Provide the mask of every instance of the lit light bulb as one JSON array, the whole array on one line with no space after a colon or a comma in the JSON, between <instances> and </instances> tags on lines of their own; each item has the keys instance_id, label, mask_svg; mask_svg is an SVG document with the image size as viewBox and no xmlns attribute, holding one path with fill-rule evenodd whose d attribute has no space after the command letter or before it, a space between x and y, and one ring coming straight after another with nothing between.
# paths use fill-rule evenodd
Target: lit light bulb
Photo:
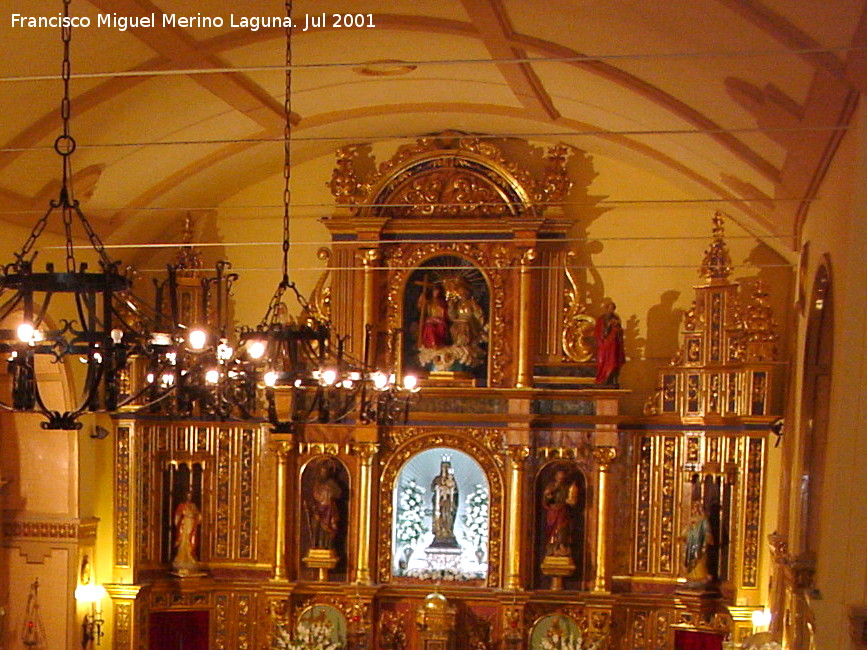
<instances>
[{"instance_id":1,"label":"lit light bulb","mask_svg":"<svg viewBox=\"0 0 867 650\"><path fill-rule=\"evenodd\" d=\"M265 344L260 340L253 340L248 343L247 347L247 351L250 358L256 360L261 358L265 355L266 348Z\"/></svg>"},{"instance_id":2,"label":"lit light bulb","mask_svg":"<svg viewBox=\"0 0 867 650\"><path fill-rule=\"evenodd\" d=\"M414 375L409 374L404 376L403 381L403 386L405 390L413 391L417 389L418 385L418 378Z\"/></svg>"},{"instance_id":3,"label":"lit light bulb","mask_svg":"<svg viewBox=\"0 0 867 650\"><path fill-rule=\"evenodd\" d=\"M215 384L219 382L220 375L219 371L215 369L209 369L205 374L205 381L211 384Z\"/></svg>"},{"instance_id":4,"label":"lit light bulb","mask_svg":"<svg viewBox=\"0 0 867 650\"><path fill-rule=\"evenodd\" d=\"M385 390L388 386L388 376L381 371L377 371L372 374L371 378L375 389L380 391Z\"/></svg>"},{"instance_id":5,"label":"lit light bulb","mask_svg":"<svg viewBox=\"0 0 867 650\"><path fill-rule=\"evenodd\" d=\"M275 387L277 380L277 373L273 371L269 371L264 375L263 379L266 386L271 387Z\"/></svg>"},{"instance_id":6,"label":"lit light bulb","mask_svg":"<svg viewBox=\"0 0 867 650\"><path fill-rule=\"evenodd\" d=\"M352 388L353 387L353 383L351 379L346 379L341 382L341 387L348 390Z\"/></svg>"},{"instance_id":7,"label":"lit light bulb","mask_svg":"<svg viewBox=\"0 0 867 650\"><path fill-rule=\"evenodd\" d=\"M103 355L99 352L94 352L92 356L93 359L96 363L101 364L103 360Z\"/></svg>"},{"instance_id":8,"label":"lit light bulb","mask_svg":"<svg viewBox=\"0 0 867 650\"><path fill-rule=\"evenodd\" d=\"M19 340L23 342L28 343L32 341L34 337L34 327L30 323L24 322L19 325L17 329L17 333Z\"/></svg>"},{"instance_id":9,"label":"lit light bulb","mask_svg":"<svg viewBox=\"0 0 867 650\"><path fill-rule=\"evenodd\" d=\"M121 343L123 338L123 331L118 328L113 328L110 333L111 338L114 344L117 345Z\"/></svg>"},{"instance_id":10,"label":"lit light bulb","mask_svg":"<svg viewBox=\"0 0 867 650\"><path fill-rule=\"evenodd\" d=\"M174 352L168 352L165 356L167 361L172 365L176 365L177 359L177 354Z\"/></svg>"},{"instance_id":11,"label":"lit light bulb","mask_svg":"<svg viewBox=\"0 0 867 650\"><path fill-rule=\"evenodd\" d=\"M320 382L324 385L328 386L332 385L336 382L337 378L337 372L332 369L325 369L321 374Z\"/></svg>"},{"instance_id":12,"label":"lit light bulb","mask_svg":"<svg viewBox=\"0 0 867 650\"><path fill-rule=\"evenodd\" d=\"M164 373L161 379L163 386L168 387L174 385L175 377L173 373Z\"/></svg>"},{"instance_id":13,"label":"lit light bulb","mask_svg":"<svg viewBox=\"0 0 867 650\"><path fill-rule=\"evenodd\" d=\"M205 331L200 329L195 329L190 332L188 338L189 343L192 349L197 350L201 350L204 348L207 341L207 335Z\"/></svg>"},{"instance_id":14,"label":"lit light bulb","mask_svg":"<svg viewBox=\"0 0 867 650\"><path fill-rule=\"evenodd\" d=\"M155 378L155 377L154 373L149 373L146 375L146 379L147 383L153 383Z\"/></svg>"},{"instance_id":15,"label":"lit light bulb","mask_svg":"<svg viewBox=\"0 0 867 650\"><path fill-rule=\"evenodd\" d=\"M220 343L217 349L217 355L219 359L225 361L230 360L234 352L233 347L229 346L225 341Z\"/></svg>"}]
</instances>

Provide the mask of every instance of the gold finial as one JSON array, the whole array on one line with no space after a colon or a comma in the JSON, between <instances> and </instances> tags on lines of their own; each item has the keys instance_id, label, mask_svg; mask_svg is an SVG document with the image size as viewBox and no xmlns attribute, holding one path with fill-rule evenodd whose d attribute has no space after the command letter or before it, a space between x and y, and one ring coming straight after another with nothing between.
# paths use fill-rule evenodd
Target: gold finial
<instances>
[{"instance_id":1,"label":"gold finial","mask_svg":"<svg viewBox=\"0 0 867 650\"><path fill-rule=\"evenodd\" d=\"M718 210L713 216L713 241L705 253L700 270L700 276L712 280L727 280L732 269L730 255L724 237L724 213Z\"/></svg>"},{"instance_id":2,"label":"gold finial","mask_svg":"<svg viewBox=\"0 0 867 650\"><path fill-rule=\"evenodd\" d=\"M185 217L181 248L177 252L173 265L176 269L189 271L201 269L203 264L198 251L192 244L194 234L192 213L188 212Z\"/></svg>"}]
</instances>

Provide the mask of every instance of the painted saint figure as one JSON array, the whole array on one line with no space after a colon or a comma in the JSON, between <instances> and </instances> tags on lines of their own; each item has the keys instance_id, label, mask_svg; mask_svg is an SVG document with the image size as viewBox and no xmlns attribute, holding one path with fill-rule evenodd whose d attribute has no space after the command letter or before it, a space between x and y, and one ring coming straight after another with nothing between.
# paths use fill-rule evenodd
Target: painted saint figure
<instances>
[{"instance_id":1,"label":"painted saint figure","mask_svg":"<svg viewBox=\"0 0 867 650\"><path fill-rule=\"evenodd\" d=\"M692 503L691 514L685 533L685 541L684 564L686 572L687 581L691 583L707 583L710 577L708 568L707 547L714 544L709 521L705 514L703 505L699 499Z\"/></svg>"},{"instance_id":2,"label":"painted saint figure","mask_svg":"<svg viewBox=\"0 0 867 650\"><path fill-rule=\"evenodd\" d=\"M450 344L450 322L448 312L448 306L443 286L438 282L429 287L426 279L422 286L422 291L418 300L419 323L418 348L436 350L444 347Z\"/></svg>"},{"instance_id":3,"label":"painted saint figure","mask_svg":"<svg viewBox=\"0 0 867 650\"><path fill-rule=\"evenodd\" d=\"M440 474L434 478L431 485L432 497L432 529L434 537L431 547L444 547L455 548L459 547L454 534L454 525L457 513L459 498L458 486L448 457L444 457L441 462Z\"/></svg>"},{"instance_id":4,"label":"painted saint figure","mask_svg":"<svg viewBox=\"0 0 867 650\"><path fill-rule=\"evenodd\" d=\"M343 490L334 476L333 467L330 463L324 462L317 469L318 474L313 485L310 500L306 503L310 515L311 539L311 548L333 550L340 525L340 516L339 501L343 494Z\"/></svg>"},{"instance_id":5,"label":"painted saint figure","mask_svg":"<svg viewBox=\"0 0 867 650\"><path fill-rule=\"evenodd\" d=\"M450 332L453 345L476 347L483 340L484 336L485 319L483 309L473 297L469 285L465 279L461 277L450 278L448 296L448 312L451 323Z\"/></svg>"},{"instance_id":6,"label":"painted saint figure","mask_svg":"<svg viewBox=\"0 0 867 650\"><path fill-rule=\"evenodd\" d=\"M607 302L601 316L597 319L595 327L595 337L597 346L596 361L597 367L596 384L617 387L620 370L625 361L625 356L622 324L619 316L615 313L616 305L612 302Z\"/></svg>"},{"instance_id":7,"label":"painted saint figure","mask_svg":"<svg viewBox=\"0 0 867 650\"><path fill-rule=\"evenodd\" d=\"M542 505L545 511L545 530L546 556L570 556L572 552L572 532L573 510L578 501L578 487L576 483L567 481L567 472L563 469L557 469L552 480L545 486L542 496Z\"/></svg>"},{"instance_id":8,"label":"painted saint figure","mask_svg":"<svg viewBox=\"0 0 867 650\"><path fill-rule=\"evenodd\" d=\"M177 505L173 514L173 522L174 530L173 545L174 551L173 568L181 574L187 573L196 568L198 564L199 529L202 519L201 512L193 500L193 493L190 489L185 492L185 500Z\"/></svg>"}]
</instances>

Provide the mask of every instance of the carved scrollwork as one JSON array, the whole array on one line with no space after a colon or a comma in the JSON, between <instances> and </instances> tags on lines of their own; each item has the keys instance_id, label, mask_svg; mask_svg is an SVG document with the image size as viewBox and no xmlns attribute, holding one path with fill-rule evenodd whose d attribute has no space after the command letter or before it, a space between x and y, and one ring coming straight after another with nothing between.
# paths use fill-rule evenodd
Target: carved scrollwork
<instances>
[{"instance_id":1,"label":"carved scrollwork","mask_svg":"<svg viewBox=\"0 0 867 650\"><path fill-rule=\"evenodd\" d=\"M443 134L437 137L426 137L399 148L393 156L360 179L355 166L361 147L349 146L338 149L336 164L329 184L332 194L340 205L361 206L365 204L388 205L389 216L473 215L486 217L527 212L539 213L549 204L562 201L572 186L566 170L569 150L564 144L550 147L546 157L546 167L540 179L526 169L507 159L500 147L488 140L451 134ZM402 206L395 211L394 205Z\"/></svg>"},{"instance_id":2,"label":"carved scrollwork","mask_svg":"<svg viewBox=\"0 0 867 650\"><path fill-rule=\"evenodd\" d=\"M329 322L331 317L331 287L326 284L330 273L330 262L332 255L331 249L325 247L320 247L317 252L317 257L326 262L326 268L320 276L313 290L310 294L308 302L308 312L307 317L317 322Z\"/></svg>"},{"instance_id":3,"label":"carved scrollwork","mask_svg":"<svg viewBox=\"0 0 867 650\"><path fill-rule=\"evenodd\" d=\"M562 350L564 359L579 363L591 362L595 355L595 339L594 335L595 319L587 313L587 305L582 298L578 282L571 267L575 257L574 250L567 253L564 269L569 285L565 290L564 311L562 334Z\"/></svg>"}]
</instances>

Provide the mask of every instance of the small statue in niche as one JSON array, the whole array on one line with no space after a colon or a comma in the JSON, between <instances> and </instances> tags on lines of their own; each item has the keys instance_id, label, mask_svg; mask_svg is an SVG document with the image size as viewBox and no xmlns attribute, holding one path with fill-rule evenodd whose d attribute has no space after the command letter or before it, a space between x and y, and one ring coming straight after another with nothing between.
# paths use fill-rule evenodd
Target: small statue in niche
<instances>
[{"instance_id":1,"label":"small statue in niche","mask_svg":"<svg viewBox=\"0 0 867 650\"><path fill-rule=\"evenodd\" d=\"M609 301L604 304L603 312L597 319L595 327L595 335L597 350L596 357L597 373L595 381L598 385L617 387L620 369L625 362L625 357L622 322L616 311L616 304Z\"/></svg>"},{"instance_id":2,"label":"small statue in niche","mask_svg":"<svg viewBox=\"0 0 867 650\"><path fill-rule=\"evenodd\" d=\"M340 524L340 512L339 501L344 493L337 479L336 481L333 463L325 461L316 468L317 474L312 487L310 498L306 504L310 524L311 548L334 550L336 546L336 540Z\"/></svg>"},{"instance_id":3,"label":"small statue in niche","mask_svg":"<svg viewBox=\"0 0 867 650\"><path fill-rule=\"evenodd\" d=\"M565 469L560 468L555 471L553 479L545 486L542 496L542 505L546 512L545 525L546 556L570 556L572 552L572 532L573 510L578 502L578 487L576 483L567 481L568 476Z\"/></svg>"},{"instance_id":4,"label":"small statue in niche","mask_svg":"<svg viewBox=\"0 0 867 650\"><path fill-rule=\"evenodd\" d=\"M418 350L438 350L451 344L449 309L444 288L438 281L430 285L426 276L422 285L422 290L418 300L419 327Z\"/></svg>"},{"instance_id":5,"label":"small statue in niche","mask_svg":"<svg viewBox=\"0 0 867 650\"><path fill-rule=\"evenodd\" d=\"M178 504L173 513L173 523L174 533L173 538L174 558L172 564L176 574L183 577L202 574L196 571L198 567L199 539L199 529L202 519L201 511L193 500L193 490L186 490L184 500Z\"/></svg>"},{"instance_id":6,"label":"small statue in niche","mask_svg":"<svg viewBox=\"0 0 867 650\"><path fill-rule=\"evenodd\" d=\"M484 280L480 277L475 279L461 272L447 274L438 273L433 277L427 273L412 282L420 287L414 310L409 313L408 331L415 333L410 340L414 340L414 346L408 350L417 361L420 368L432 373L447 373L482 376L486 361L487 329L485 309L479 301L484 287ZM448 264L449 260L443 259L441 263Z\"/></svg>"},{"instance_id":7,"label":"small statue in niche","mask_svg":"<svg viewBox=\"0 0 867 650\"><path fill-rule=\"evenodd\" d=\"M431 485L432 497L432 530L435 537L430 547L437 548L459 548L454 532L454 527L459 501L459 491L449 457L443 457L441 463L440 474L434 478Z\"/></svg>"},{"instance_id":8,"label":"small statue in niche","mask_svg":"<svg viewBox=\"0 0 867 650\"><path fill-rule=\"evenodd\" d=\"M708 567L708 547L714 544L711 528L703 506L701 500L692 501L690 517L684 535L684 566L688 584L701 585L708 583L711 577Z\"/></svg>"},{"instance_id":9,"label":"small statue in niche","mask_svg":"<svg viewBox=\"0 0 867 650\"><path fill-rule=\"evenodd\" d=\"M451 322L450 331L452 343L458 346L465 346L471 349L477 348L479 343L484 340L485 328L485 322L484 311L472 295L470 286L464 277L457 276L447 278L443 281L446 291L449 317ZM468 362L464 365L473 365Z\"/></svg>"}]
</instances>

